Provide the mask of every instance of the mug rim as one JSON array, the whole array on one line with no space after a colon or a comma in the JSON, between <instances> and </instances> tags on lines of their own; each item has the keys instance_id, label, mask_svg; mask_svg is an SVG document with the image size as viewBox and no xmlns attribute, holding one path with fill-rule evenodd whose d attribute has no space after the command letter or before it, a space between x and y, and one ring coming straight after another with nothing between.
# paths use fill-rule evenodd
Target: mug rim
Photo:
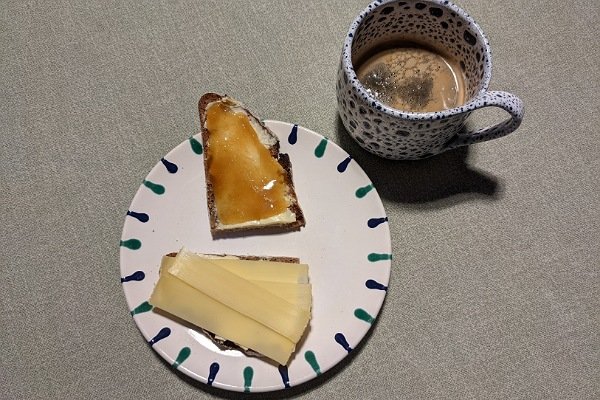
<instances>
[{"instance_id":1,"label":"mug rim","mask_svg":"<svg viewBox=\"0 0 600 400\"><path fill-rule=\"evenodd\" d=\"M439 111L421 112L402 111L387 105L371 95L365 88L357 77L352 61L352 46L354 39L354 34L368 15L377 8L386 4L399 1L397 0L374 0L361 11L351 24L346 36L342 53L342 65L351 83L363 97L371 104L375 105L378 111L386 113L396 117L413 120L418 120L439 119L461 114L467 111L474 110L477 106L478 99L483 94L488 91L492 69L492 56L489 41L482 29L466 11L452 2L447 0L423 0L423 2L433 3L445 8L449 8L459 15L473 27L483 40L486 59L484 66L484 75L482 79L482 86L480 90L465 103L459 106Z\"/></svg>"}]
</instances>

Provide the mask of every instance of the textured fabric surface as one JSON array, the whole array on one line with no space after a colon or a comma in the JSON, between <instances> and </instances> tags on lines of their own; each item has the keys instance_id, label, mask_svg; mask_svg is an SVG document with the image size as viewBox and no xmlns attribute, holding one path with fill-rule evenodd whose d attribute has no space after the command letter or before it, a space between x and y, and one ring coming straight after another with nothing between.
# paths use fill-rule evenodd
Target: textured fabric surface
<instances>
[{"instance_id":1,"label":"textured fabric surface","mask_svg":"<svg viewBox=\"0 0 600 400\"><path fill-rule=\"evenodd\" d=\"M335 112L335 74L346 29L367 1L143 1L55 1L5 1L0 8L0 202L1 206L0 287L0 397L7 399L57 398L140 399L210 398L229 395L192 382L175 373L144 342L128 312L119 279L119 241L126 211L142 179L162 156L199 129L196 102L205 91L227 92L249 105L261 117L302 124L343 146L363 168L377 187L389 217L394 253L391 281L385 306L367 340L351 359L321 379L288 394L309 399L338 398L488 398L591 399L600 397L600 198L597 187L600 177L600 75L599 6L592 1L459 1L488 34L493 49L494 67L491 89L512 91L524 100L527 114L519 131L505 138L460 149L420 162L389 162L364 152L347 136ZM473 116L473 125L499 120L503 114L483 111Z\"/></svg>"}]
</instances>

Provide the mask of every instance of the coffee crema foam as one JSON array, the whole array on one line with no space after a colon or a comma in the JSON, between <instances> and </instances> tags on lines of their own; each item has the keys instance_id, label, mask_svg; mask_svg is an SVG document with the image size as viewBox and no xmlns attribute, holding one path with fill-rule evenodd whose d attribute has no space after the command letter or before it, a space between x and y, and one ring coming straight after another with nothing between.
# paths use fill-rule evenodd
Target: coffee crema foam
<instances>
[{"instance_id":1,"label":"coffee crema foam","mask_svg":"<svg viewBox=\"0 0 600 400\"><path fill-rule=\"evenodd\" d=\"M428 112L445 110L463 105L465 101L465 85L463 75L459 66L454 62L437 53L417 45L406 45L408 46L390 47L375 53L359 66L357 73L358 78L370 94L383 103L398 110L413 112Z\"/></svg>"}]
</instances>

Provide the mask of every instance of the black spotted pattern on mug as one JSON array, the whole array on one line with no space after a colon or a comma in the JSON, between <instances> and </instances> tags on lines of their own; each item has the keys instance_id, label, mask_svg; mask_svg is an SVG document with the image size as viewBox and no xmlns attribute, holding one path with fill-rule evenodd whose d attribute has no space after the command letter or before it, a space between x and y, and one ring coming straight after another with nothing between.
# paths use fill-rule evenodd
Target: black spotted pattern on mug
<instances>
[{"instance_id":1,"label":"black spotted pattern on mug","mask_svg":"<svg viewBox=\"0 0 600 400\"><path fill-rule=\"evenodd\" d=\"M485 94L491 75L491 57L486 37L476 23L461 9L448 1L432 0L428 1L376 1L370 4L353 23L344 44L336 85L339 111L342 122L350 134L362 147L384 158L397 159L416 159L425 158L443 151L450 143L460 145L468 144L456 139L456 135L461 129L470 111L480 107L487 101L507 110L512 107L516 110L523 109L519 99L507 93L499 92L513 97L494 102ZM352 67L352 60L359 60L372 49L395 40L416 40L434 47L441 45L458 61L464 73L467 98L473 99L463 106L435 113L411 113L398 111L383 105L369 95L358 81ZM499 130L498 137L508 133ZM506 129L515 128L507 123ZM476 134L485 134L485 129Z\"/></svg>"}]
</instances>

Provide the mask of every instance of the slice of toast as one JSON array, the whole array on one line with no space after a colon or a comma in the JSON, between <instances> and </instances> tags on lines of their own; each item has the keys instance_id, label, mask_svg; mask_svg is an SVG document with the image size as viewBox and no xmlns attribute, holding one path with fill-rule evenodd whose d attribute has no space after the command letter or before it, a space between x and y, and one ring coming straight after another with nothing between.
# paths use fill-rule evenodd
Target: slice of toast
<instances>
[{"instance_id":1,"label":"slice of toast","mask_svg":"<svg viewBox=\"0 0 600 400\"><path fill-rule=\"evenodd\" d=\"M254 261L265 261L290 264L299 264L300 260L296 257L280 256L261 256L241 255L219 254L211 254L195 253L198 255L208 259L234 259ZM249 356L262 358L264 355L252 349L240 345L228 339L221 337L202 327L198 326L205 335L218 347L223 350L238 350ZM162 257L159 273L161 275L167 271L172 265L178 252L171 252ZM305 284L309 284L308 277L305 282L299 282L300 285ZM311 308L309 304L309 310Z\"/></svg>"},{"instance_id":2,"label":"slice of toast","mask_svg":"<svg viewBox=\"0 0 600 400\"><path fill-rule=\"evenodd\" d=\"M200 99L199 106L206 181L207 203L211 233L216 236L245 232L264 233L295 230L305 225L305 219L296 194L292 176L292 166L288 155L279 152L279 141L277 136L239 102L229 97L214 93L206 93Z\"/></svg>"}]
</instances>

